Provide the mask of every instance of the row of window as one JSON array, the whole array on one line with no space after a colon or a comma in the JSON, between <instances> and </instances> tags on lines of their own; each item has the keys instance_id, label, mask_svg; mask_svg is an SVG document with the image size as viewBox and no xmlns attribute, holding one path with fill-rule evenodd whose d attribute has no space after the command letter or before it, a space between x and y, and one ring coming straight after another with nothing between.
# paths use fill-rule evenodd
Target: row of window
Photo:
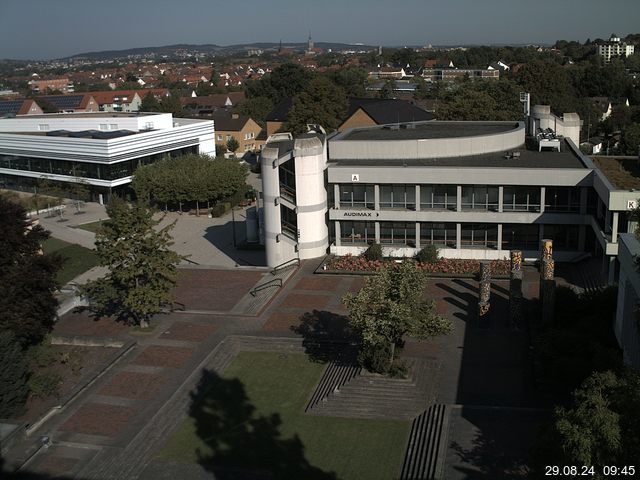
<instances>
[{"instance_id":1,"label":"row of window","mask_svg":"<svg viewBox=\"0 0 640 480\"><path fill-rule=\"evenodd\" d=\"M199 147L193 146L133 159L111 164L105 164L33 157L26 157L0 154L0 168L35 172L47 174L105 180L115 180L133 175L133 173L138 166L150 164L167 157L175 157L190 153L197 153Z\"/></svg>"},{"instance_id":2,"label":"row of window","mask_svg":"<svg viewBox=\"0 0 640 480\"><path fill-rule=\"evenodd\" d=\"M503 191L503 211L516 211L539 212L541 207L541 190L537 187L504 186ZM453 185L420 185L419 204L421 210L431 209L438 210L457 210L457 187ZM379 209L395 209L416 210L416 185L401 185L379 185ZM499 188L491 186L462 186L461 206L462 210L482 210L497 211L499 207ZM545 210L560 212L580 212L580 192L578 188L564 187L547 187L545 194ZM341 184L339 188L339 203L341 207L365 208L370 209L375 208L375 200L374 185L366 184Z\"/></svg>"},{"instance_id":3,"label":"row of window","mask_svg":"<svg viewBox=\"0 0 640 480\"><path fill-rule=\"evenodd\" d=\"M502 231L502 249L536 250L539 246L539 225L531 224L503 224ZM461 248L483 248L498 249L498 224L462 223L461 228ZM421 246L434 245L441 247L456 248L457 227L455 223L443 223L421 222L419 226L419 237ZM416 222L379 222L380 235L378 240L381 244L416 247ZM376 243L375 222L362 222L340 221L340 239L342 245L363 245ZM579 227L574 225L544 225L544 237L554 239L554 248L561 250L577 250Z\"/></svg>"}]
</instances>

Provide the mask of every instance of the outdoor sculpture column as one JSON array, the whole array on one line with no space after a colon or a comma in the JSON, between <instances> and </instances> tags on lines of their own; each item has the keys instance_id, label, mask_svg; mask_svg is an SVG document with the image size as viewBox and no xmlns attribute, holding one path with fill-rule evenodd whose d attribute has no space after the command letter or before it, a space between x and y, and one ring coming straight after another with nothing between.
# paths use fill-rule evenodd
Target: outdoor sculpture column
<instances>
[{"instance_id":1,"label":"outdoor sculpture column","mask_svg":"<svg viewBox=\"0 0 640 480\"><path fill-rule=\"evenodd\" d=\"M521 328L522 322L523 297L522 290L523 273L522 268L522 252L519 250L512 250L510 253L510 282L509 313L509 325L511 329L517 330Z\"/></svg>"},{"instance_id":2,"label":"outdoor sculpture column","mask_svg":"<svg viewBox=\"0 0 640 480\"><path fill-rule=\"evenodd\" d=\"M482 261L480 264L480 280L479 291L478 314L478 318L481 325L485 324L489 320L490 304L491 274L491 265L489 261Z\"/></svg>"},{"instance_id":3,"label":"outdoor sculpture column","mask_svg":"<svg viewBox=\"0 0 640 480\"><path fill-rule=\"evenodd\" d=\"M555 302L555 281L554 276L555 264L552 257L553 253L553 241L548 239L543 239L541 242L542 255L540 265L540 298L543 322L549 322L553 321Z\"/></svg>"}]
</instances>

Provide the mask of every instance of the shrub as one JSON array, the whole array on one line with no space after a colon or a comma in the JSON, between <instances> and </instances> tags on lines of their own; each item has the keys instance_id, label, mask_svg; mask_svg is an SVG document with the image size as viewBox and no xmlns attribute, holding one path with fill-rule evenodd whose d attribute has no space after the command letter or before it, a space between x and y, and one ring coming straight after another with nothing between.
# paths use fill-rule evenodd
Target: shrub
<instances>
[{"instance_id":1,"label":"shrub","mask_svg":"<svg viewBox=\"0 0 640 480\"><path fill-rule=\"evenodd\" d=\"M230 209L230 204L228 203L218 203L211 208L211 213L212 217L219 217L223 215L229 211Z\"/></svg>"},{"instance_id":2,"label":"shrub","mask_svg":"<svg viewBox=\"0 0 640 480\"><path fill-rule=\"evenodd\" d=\"M434 264L438 262L439 256L439 252L437 247L433 245L427 245L418 252L415 257L416 261L420 263L425 263Z\"/></svg>"},{"instance_id":3,"label":"shrub","mask_svg":"<svg viewBox=\"0 0 640 480\"><path fill-rule=\"evenodd\" d=\"M0 333L0 418L5 418L22 413L24 404L26 401L29 389L27 384L28 380L28 373L29 369L25 354L16 338L10 331L5 331Z\"/></svg>"},{"instance_id":4,"label":"shrub","mask_svg":"<svg viewBox=\"0 0 640 480\"><path fill-rule=\"evenodd\" d=\"M373 243L364 253L364 257L369 261L381 261L383 258L383 251L382 246L378 243Z\"/></svg>"},{"instance_id":5,"label":"shrub","mask_svg":"<svg viewBox=\"0 0 640 480\"><path fill-rule=\"evenodd\" d=\"M393 363L388 370L388 375L393 378L407 378L409 369L408 363L404 360L396 359Z\"/></svg>"},{"instance_id":6,"label":"shrub","mask_svg":"<svg viewBox=\"0 0 640 480\"><path fill-rule=\"evenodd\" d=\"M389 344L381 343L374 343L364 342L361 346L358 356L358 363L369 371L371 372L383 374L389 372L391 353Z\"/></svg>"},{"instance_id":7,"label":"shrub","mask_svg":"<svg viewBox=\"0 0 640 480\"><path fill-rule=\"evenodd\" d=\"M62 377L58 374L53 372L45 371L44 372L34 373L30 378L28 383L31 394L35 397L44 399L53 395L58 396L60 386L62 382Z\"/></svg>"}]
</instances>

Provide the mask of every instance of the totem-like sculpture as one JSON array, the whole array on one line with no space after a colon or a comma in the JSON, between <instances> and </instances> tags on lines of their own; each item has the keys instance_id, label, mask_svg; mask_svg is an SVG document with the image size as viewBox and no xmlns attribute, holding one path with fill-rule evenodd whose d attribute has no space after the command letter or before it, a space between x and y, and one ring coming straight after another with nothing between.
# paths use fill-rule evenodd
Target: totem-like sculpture
<instances>
[{"instance_id":1,"label":"totem-like sculpture","mask_svg":"<svg viewBox=\"0 0 640 480\"><path fill-rule=\"evenodd\" d=\"M522 327L523 307L522 280L523 280L522 261L522 252L519 250L511 250L510 255L510 286L509 309L509 327L514 330L518 330Z\"/></svg>"},{"instance_id":2,"label":"totem-like sculpture","mask_svg":"<svg viewBox=\"0 0 640 480\"><path fill-rule=\"evenodd\" d=\"M553 241L549 239L543 239L541 242L541 248L542 254L540 264L540 297L543 322L552 322L554 313L555 301L555 289L556 285L554 276L555 264L552 257L553 251Z\"/></svg>"},{"instance_id":3,"label":"totem-like sculpture","mask_svg":"<svg viewBox=\"0 0 640 480\"><path fill-rule=\"evenodd\" d=\"M490 304L491 276L491 263L488 261L482 261L480 264L480 280L479 291L478 314L478 318L481 325L486 323L489 320Z\"/></svg>"}]
</instances>

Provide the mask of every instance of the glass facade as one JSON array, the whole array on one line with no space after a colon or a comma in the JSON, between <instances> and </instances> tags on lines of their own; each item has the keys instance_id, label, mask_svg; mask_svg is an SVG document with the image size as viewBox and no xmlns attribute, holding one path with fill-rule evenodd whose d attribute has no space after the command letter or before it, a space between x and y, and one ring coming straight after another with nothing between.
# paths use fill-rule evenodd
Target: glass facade
<instances>
[{"instance_id":1,"label":"glass facade","mask_svg":"<svg viewBox=\"0 0 640 480\"><path fill-rule=\"evenodd\" d=\"M497 186L462 186L462 210L473 210L496 211L498 210L498 202L499 190Z\"/></svg>"},{"instance_id":2,"label":"glass facade","mask_svg":"<svg viewBox=\"0 0 640 480\"><path fill-rule=\"evenodd\" d=\"M285 163L280 166L279 171L280 193L282 197L294 202L295 202L296 198L295 166L295 161L292 160Z\"/></svg>"},{"instance_id":3,"label":"glass facade","mask_svg":"<svg viewBox=\"0 0 640 480\"><path fill-rule=\"evenodd\" d=\"M340 224L341 240L342 244L348 244L365 245L375 243L375 222L358 222L342 221Z\"/></svg>"},{"instance_id":4,"label":"glass facade","mask_svg":"<svg viewBox=\"0 0 640 480\"><path fill-rule=\"evenodd\" d=\"M553 240L553 248L560 251L563 250L578 251L579 225L544 225L544 238L548 238Z\"/></svg>"},{"instance_id":5,"label":"glass facade","mask_svg":"<svg viewBox=\"0 0 640 480\"><path fill-rule=\"evenodd\" d=\"M290 238L297 240L298 238L297 217L296 213L283 205L280 205L282 232L284 234Z\"/></svg>"},{"instance_id":6,"label":"glass facade","mask_svg":"<svg viewBox=\"0 0 640 480\"><path fill-rule=\"evenodd\" d=\"M540 203L541 191L539 187L505 186L503 190L503 211L513 211L536 212L540 212Z\"/></svg>"},{"instance_id":7,"label":"glass facade","mask_svg":"<svg viewBox=\"0 0 640 480\"><path fill-rule=\"evenodd\" d=\"M507 250L517 249L518 250L539 250L539 226L536 224L504 224L502 232L502 249Z\"/></svg>"},{"instance_id":8,"label":"glass facade","mask_svg":"<svg viewBox=\"0 0 640 480\"><path fill-rule=\"evenodd\" d=\"M545 212L560 212L579 213L580 209L580 189L577 187L547 187L545 190Z\"/></svg>"},{"instance_id":9,"label":"glass facade","mask_svg":"<svg viewBox=\"0 0 640 480\"><path fill-rule=\"evenodd\" d=\"M450 210L455 211L457 207L457 187L454 185L420 185L420 209L425 209Z\"/></svg>"},{"instance_id":10,"label":"glass facade","mask_svg":"<svg viewBox=\"0 0 640 480\"><path fill-rule=\"evenodd\" d=\"M385 244L400 245L414 247L416 246L416 235L415 222L380 222L380 243Z\"/></svg>"},{"instance_id":11,"label":"glass facade","mask_svg":"<svg viewBox=\"0 0 640 480\"><path fill-rule=\"evenodd\" d=\"M498 228L497 224L462 224L461 240L462 248L486 248L497 249L497 234Z\"/></svg>"},{"instance_id":12,"label":"glass facade","mask_svg":"<svg viewBox=\"0 0 640 480\"><path fill-rule=\"evenodd\" d=\"M420 242L421 246L430 245L452 248L456 248L456 223L432 223L426 222L424 223L420 223Z\"/></svg>"},{"instance_id":13,"label":"glass facade","mask_svg":"<svg viewBox=\"0 0 640 480\"><path fill-rule=\"evenodd\" d=\"M360 184L343 184L339 186L340 190L340 204L341 208L349 208L347 207L374 209L375 205L375 196L374 185Z\"/></svg>"},{"instance_id":14,"label":"glass facade","mask_svg":"<svg viewBox=\"0 0 640 480\"><path fill-rule=\"evenodd\" d=\"M193 146L141 157L116 163L96 163L34 157L28 157L0 154L0 168L36 172L44 174L61 175L72 177L79 177L103 180L115 180L132 176L137 166L146 165L170 157L176 157L191 153L197 153L199 147Z\"/></svg>"},{"instance_id":15,"label":"glass facade","mask_svg":"<svg viewBox=\"0 0 640 480\"><path fill-rule=\"evenodd\" d=\"M399 184L395 185L380 185L380 209L406 209L415 210L415 190L416 192L415 185L408 185Z\"/></svg>"}]
</instances>

